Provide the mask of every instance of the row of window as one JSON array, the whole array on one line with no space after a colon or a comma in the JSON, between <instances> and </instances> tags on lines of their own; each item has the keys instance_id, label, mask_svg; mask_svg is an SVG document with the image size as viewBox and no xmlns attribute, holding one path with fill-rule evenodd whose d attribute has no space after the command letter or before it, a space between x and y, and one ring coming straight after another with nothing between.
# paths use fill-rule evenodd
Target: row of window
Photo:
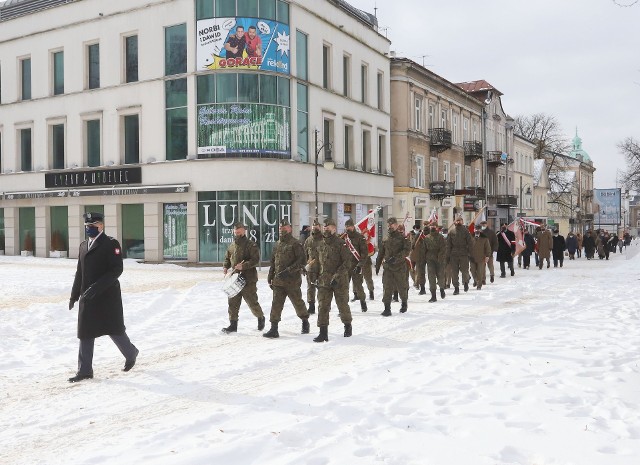
<instances>
[{"instance_id":1,"label":"row of window","mask_svg":"<svg viewBox=\"0 0 640 465\"><path fill-rule=\"evenodd\" d=\"M430 157L430 182L445 181L450 182L454 181L456 189L461 189L465 187L478 186L482 185L481 169L476 168L472 178L472 167L465 164L464 179L462 177L462 165L457 163L454 164L452 173L451 166L451 162L446 160L441 162L437 157ZM426 168L425 169L426 158L422 155L414 155L416 171L415 170L416 188L426 188L425 180ZM442 172L440 172L440 163L442 163Z\"/></svg>"},{"instance_id":2,"label":"row of window","mask_svg":"<svg viewBox=\"0 0 640 465\"><path fill-rule=\"evenodd\" d=\"M58 118L47 122L47 157L46 166L34 166L33 143L35 135L32 126L20 127L16 129L17 145L17 156L16 170L23 172L46 169L64 169L70 167L67 161L67 127L66 120ZM124 158L119 162L110 159L111 164L132 164L140 162L139 114L131 114L121 115L119 129L120 147ZM102 122L101 117L94 118L88 117L82 121L83 147L82 165L90 167L102 166L108 163L102 156ZM1 161L5 158L2 152L3 133L0 132L0 173L3 169Z\"/></svg>"},{"instance_id":3,"label":"row of window","mask_svg":"<svg viewBox=\"0 0 640 465\"><path fill-rule=\"evenodd\" d=\"M424 98L417 96L414 99L414 117L413 126L416 131L425 133L428 129L441 128L450 130L452 134L452 143L460 145L465 141L480 141L479 122L475 120L471 121L468 117L462 116L457 112L440 104L439 112L437 113L437 107L435 103L428 103L428 111L425 122L424 103ZM462 125L459 124L461 119Z\"/></svg>"},{"instance_id":4,"label":"row of window","mask_svg":"<svg viewBox=\"0 0 640 465\"><path fill-rule=\"evenodd\" d=\"M322 52L322 87L328 90L334 90L333 73L332 45L324 42ZM352 59L351 55L345 53L342 58L342 95L349 98L355 98L352 88ZM369 65L363 61L360 66L360 71L359 80L360 88L359 101L365 104L372 104L369 100ZM382 111L384 108L384 91L385 77L383 71L378 71L376 77L376 107ZM302 78L300 75L300 68L298 68L298 77Z\"/></svg>"},{"instance_id":5,"label":"row of window","mask_svg":"<svg viewBox=\"0 0 640 465\"><path fill-rule=\"evenodd\" d=\"M138 35L129 35L122 38L123 61L122 77L124 83L134 82L138 81ZM84 45L85 49L84 55L85 59L84 71L85 75L84 84L85 90L100 88L100 43L89 43ZM64 49L50 51L50 95L60 95L65 93L65 72ZM18 57L19 87L18 99L24 101L32 99L32 61L30 56ZM0 88L0 104L2 94Z\"/></svg>"}]
</instances>

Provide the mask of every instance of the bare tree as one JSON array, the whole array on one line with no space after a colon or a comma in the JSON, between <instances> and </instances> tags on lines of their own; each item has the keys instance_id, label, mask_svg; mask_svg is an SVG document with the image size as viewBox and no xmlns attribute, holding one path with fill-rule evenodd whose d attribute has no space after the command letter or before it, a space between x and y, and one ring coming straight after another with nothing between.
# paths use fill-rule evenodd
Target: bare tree
<instances>
[{"instance_id":1,"label":"bare tree","mask_svg":"<svg viewBox=\"0 0 640 465\"><path fill-rule=\"evenodd\" d=\"M537 146L534 150L535 158L543 158L543 154L547 151L555 152L561 154L567 151L571 146L569 139L563 132L555 116L542 113L538 113L530 116L518 115L514 121L514 132L519 135L534 142Z\"/></svg>"},{"instance_id":2,"label":"bare tree","mask_svg":"<svg viewBox=\"0 0 640 465\"><path fill-rule=\"evenodd\" d=\"M622 183L627 189L631 190L640 191L640 143L636 140L630 137L629 137L617 145L619 149L626 159L627 165L627 169L622 174Z\"/></svg>"}]
</instances>

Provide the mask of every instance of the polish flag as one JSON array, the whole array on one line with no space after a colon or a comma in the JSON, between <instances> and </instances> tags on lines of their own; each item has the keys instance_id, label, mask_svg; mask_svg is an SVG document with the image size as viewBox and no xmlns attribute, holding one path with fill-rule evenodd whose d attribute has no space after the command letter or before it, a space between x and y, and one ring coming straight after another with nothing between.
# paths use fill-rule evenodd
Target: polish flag
<instances>
[{"instance_id":1,"label":"polish flag","mask_svg":"<svg viewBox=\"0 0 640 465\"><path fill-rule=\"evenodd\" d=\"M372 256L375 252L375 245L377 242L377 235L376 214L382 208L378 205L377 207L369 211L367 215L364 218L357 222L356 226L366 239L368 247L369 256Z\"/></svg>"}]
</instances>

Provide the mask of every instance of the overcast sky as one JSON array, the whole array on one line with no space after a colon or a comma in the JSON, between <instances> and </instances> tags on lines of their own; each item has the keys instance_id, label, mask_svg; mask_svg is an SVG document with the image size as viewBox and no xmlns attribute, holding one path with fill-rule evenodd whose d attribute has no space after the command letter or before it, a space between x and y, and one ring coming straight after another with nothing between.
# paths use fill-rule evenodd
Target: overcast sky
<instances>
[{"instance_id":1,"label":"overcast sky","mask_svg":"<svg viewBox=\"0 0 640 465\"><path fill-rule=\"evenodd\" d=\"M502 100L505 111L512 117L542 112L556 116L567 136L573 138L577 126L584 148L595 163L595 188L616 187L616 169L625 169L625 162L616 145L627 137L640 138L640 1L631 7L620 7L615 4L631 4L633 0L511 0L346 0L357 8L373 13L376 5L380 31L392 41L391 49L399 56L413 59L453 83L485 79L504 94Z\"/></svg>"}]
</instances>

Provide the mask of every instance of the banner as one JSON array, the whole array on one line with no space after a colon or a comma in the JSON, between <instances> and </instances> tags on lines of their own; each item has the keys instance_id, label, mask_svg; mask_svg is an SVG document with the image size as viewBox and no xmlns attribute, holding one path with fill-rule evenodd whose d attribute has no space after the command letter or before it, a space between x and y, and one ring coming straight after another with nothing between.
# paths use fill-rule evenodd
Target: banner
<instances>
[{"instance_id":1,"label":"banner","mask_svg":"<svg viewBox=\"0 0 640 465\"><path fill-rule=\"evenodd\" d=\"M248 69L277 72L290 75L290 41L289 26L275 21L256 18L236 17L217 18L207 19L197 21L196 39L197 47L197 71L229 69Z\"/></svg>"},{"instance_id":2,"label":"banner","mask_svg":"<svg viewBox=\"0 0 640 465\"><path fill-rule=\"evenodd\" d=\"M597 208L594 214L594 223L597 225L616 225L620 224L621 214L621 188L615 188L613 189L594 189L594 200L597 205Z\"/></svg>"},{"instance_id":3,"label":"banner","mask_svg":"<svg viewBox=\"0 0 640 465\"><path fill-rule=\"evenodd\" d=\"M218 156L240 155L247 154L283 158L290 158L290 108L267 104L245 103L233 103L231 104L210 104L198 106L198 158L214 158Z\"/></svg>"}]
</instances>

